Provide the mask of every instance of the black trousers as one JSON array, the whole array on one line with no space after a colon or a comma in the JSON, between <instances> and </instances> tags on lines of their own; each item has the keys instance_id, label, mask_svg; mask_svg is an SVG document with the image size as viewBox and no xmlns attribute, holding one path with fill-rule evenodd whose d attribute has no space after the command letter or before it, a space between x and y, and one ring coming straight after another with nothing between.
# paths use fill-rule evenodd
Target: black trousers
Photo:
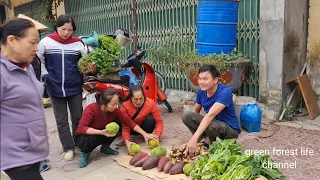
<instances>
[{"instance_id":1,"label":"black trousers","mask_svg":"<svg viewBox=\"0 0 320 180\"><path fill-rule=\"evenodd\" d=\"M82 115L83 110L82 103L82 94L78 94L78 95L67 97L50 97L53 107L55 117L59 135L59 138L62 144L64 152L66 152L69 150L74 150L75 148L73 137L73 135L78 126L80 120ZM70 132L69 124L68 117L69 119L68 112L68 106L70 111L71 117L72 127L72 131Z\"/></svg>"},{"instance_id":2,"label":"black trousers","mask_svg":"<svg viewBox=\"0 0 320 180\"><path fill-rule=\"evenodd\" d=\"M45 86L43 97L45 98L49 98L49 96L47 92L47 88Z\"/></svg>"},{"instance_id":3,"label":"black trousers","mask_svg":"<svg viewBox=\"0 0 320 180\"><path fill-rule=\"evenodd\" d=\"M9 176L11 180L43 180L42 175L41 177L39 169L40 165L40 162L34 164L17 167L6 170L5 169L5 173Z\"/></svg>"},{"instance_id":4,"label":"black trousers","mask_svg":"<svg viewBox=\"0 0 320 180\"><path fill-rule=\"evenodd\" d=\"M140 127L146 132L148 133L152 133L154 131L155 127L155 120L153 116L151 115L150 115L146 117L143 121ZM138 135L140 134L136 132L132 130L131 129L130 134L134 135Z\"/></svg>"},{"instance_id":5,"label":"black trousers","mask_svg":"<svg viewBox=\"0 0 320 180\"><path fill-rule=\"evenodd\" d=\"M104 145L108 146L114 141L116 137L108 137L101 135L96 135L80 134L76 134L74 137L75 146L79 148L80 148L81 152L83 152L88 153L93 151L96 147L100 145Z\"/></svg>"}]
</instances>

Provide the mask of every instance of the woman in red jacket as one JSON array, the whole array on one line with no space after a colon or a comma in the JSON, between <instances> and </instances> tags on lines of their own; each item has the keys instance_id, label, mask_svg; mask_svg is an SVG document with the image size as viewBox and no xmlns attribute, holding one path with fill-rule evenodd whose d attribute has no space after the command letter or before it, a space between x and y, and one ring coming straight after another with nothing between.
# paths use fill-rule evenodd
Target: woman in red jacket
<instances>
[{"instance_id":1,"label":"woman in red jacket","mask_svg":"<svg viewBox=\"0 0 320 180\"><path fill-rule=\"evenodd\" d=\"M84 111L78 127L75 133L74 141L76 146L81 149L81 155L80 159L78 163L79 167L83 167L87 166L89 157L91 153L97 146L101 145L100 152L107 154L111 154L116 155L120 153L114 150L109 147L111 143L116 139L115 135L108 134L104 127L112 121L116 121L117 123L124 124L131 129L143 136L146 142L150 139L158 139L155 135L147 133L143 130L134 122L127 116L122 114L119 108L117 108L119 100L118 99L118 95L116 91L110 89L97 93L96 97L97 103L93 103L87 106Z\"/></svg>"},{"instance_id":2,"label":"woman in red jacket","mask_svg":"<svg viewBox=\"0 0 320 180\"><path fill-rule=\"evenodd\" d=\"M138 125L145 131L148 133L154 133L155 138L156 137L158 142L163 130L163 121L161 117L156 103L151 99L145 96L142 88L139 84L134 86L130 87L129 95L130 99L123 103L121 107L122 113L126 115L132 119L132 122L134 122ZM130 141L130 134L134 135L138 133L131 131L129 125L123 124L122 129L122 136L125 143L129 152L130 146L133 142ZM139 111L140 108L140 113Z\"/></svg>"}]
</instances>

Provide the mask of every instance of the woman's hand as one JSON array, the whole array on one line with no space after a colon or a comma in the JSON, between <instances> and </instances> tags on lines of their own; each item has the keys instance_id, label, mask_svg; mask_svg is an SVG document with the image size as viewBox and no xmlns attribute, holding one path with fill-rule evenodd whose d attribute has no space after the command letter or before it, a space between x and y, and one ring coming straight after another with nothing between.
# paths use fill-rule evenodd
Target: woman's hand
<instances>
[{"instance_id":1,"label":"woman's hand","mask_svg":"<svg viewBox=\"0 0 320 180\"><path fill-rule=\"evenodd\" d=\"M108 134L106 129L102 129L104 130L101 130L101 135L108 137L113 137L117 134Z\"/></svg>"},{"instance_id":2,"label":"woman's hand","mask_svg":"<svg viewBox=\"0 0 320 180\"><path fill-rule=\"evenodd\" d=\"M153 134L146 133L146 132L137 125L133 128L134 131L142 135L144 138L147 144L148 144L148 140L152 139L158 142L159 142L159 137L157 135Z\"/></svg>"},{"instance_id":3,"label":"woman's hand","mask_svg":"<svg viewBox=\"0 0 320 180\"><path fill-rule=\"evenodd\" d=\"M126 147L128 154L131 154L130 147L132 145L136 143L126 140L128 141L125 141Z\"/></svg>"},{"instance_id":4,"label":"woman's hand","mask_svg":"<svg viewBox=\"0 0 320 180\"><path fill-rule=\"evenodd\" d=\"M93 65L90 61L88 64L88 68L89 72L94 73L96 73L96 69L95 65Z\"/></svg>"},{"instance_id":5,"label":"woman's hand","mask_svg":"<svg viewBox=\"0 0 320 180\"><path fill-rule=\"evenodd\" d=\"M153 134L146 133L144 136L144 138L147 144L149 143L147 142L151 139L152 139L158 142L159 144L159 137L157 135Z\"/></svg>"}]
</instances>

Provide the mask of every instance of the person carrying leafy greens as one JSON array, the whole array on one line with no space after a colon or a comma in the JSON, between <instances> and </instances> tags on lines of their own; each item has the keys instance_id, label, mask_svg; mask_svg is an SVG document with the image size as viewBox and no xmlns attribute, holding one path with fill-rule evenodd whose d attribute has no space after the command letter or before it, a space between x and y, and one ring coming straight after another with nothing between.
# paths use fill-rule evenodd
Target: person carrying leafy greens
<instances>
[{"instance_id":1,"label":"person carrying leafy greens","mask_svg":"<svg viewBox=\"0 0 320 180\"><path fill-rule=\"evenodd\" d=\"M199 70L198 80L200 88L198 90L196 99L196 103L194 108L194 112L185 112L182 116L182 120L183 122L193 134L192 138L189 141L186 149L185 154L193 156L195 154L196 150L197 143L199 139L203 139L203 144L211 144L218 137L221 139L228 139L237 138L241 131L238 120L236 115L234 103L232 97L232 92L230 88L218 82L219 72L213 65L203 65ZM199 115L201 108L204 108L206 114L205 116Z\"/></svg>"}]
</instances>

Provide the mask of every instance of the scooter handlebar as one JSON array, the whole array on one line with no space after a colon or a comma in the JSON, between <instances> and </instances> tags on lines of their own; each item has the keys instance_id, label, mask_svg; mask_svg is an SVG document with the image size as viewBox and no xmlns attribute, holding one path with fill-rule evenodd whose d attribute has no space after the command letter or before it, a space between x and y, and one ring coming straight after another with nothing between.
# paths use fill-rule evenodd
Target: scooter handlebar
<instances>
[{"instance_id":1,"label":"scooter handlebar","mask_svg":"<svg viewBox=\"0 0 320 180\"><path fill-rule=\"evenodd\" d=\"M145 54L145 51L144 50L140 50L140 48L137 52L133 53L127 58L126 63L121 65L122 68L126 68L138 66L141 66L141 60Z\"/></svg>"}]
</instances>

